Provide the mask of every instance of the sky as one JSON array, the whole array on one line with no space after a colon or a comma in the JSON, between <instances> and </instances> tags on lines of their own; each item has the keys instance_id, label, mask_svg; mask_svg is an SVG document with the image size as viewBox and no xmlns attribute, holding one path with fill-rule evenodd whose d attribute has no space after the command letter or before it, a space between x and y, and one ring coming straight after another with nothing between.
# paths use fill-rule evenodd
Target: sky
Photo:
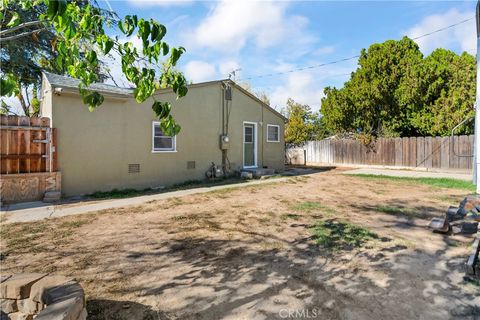
<instances>
[{"instance_id":1,"label":"sky","mask_svg":"<svg viewBox=\"0 0 480 320\"><path fill-rule=\"evenodd\" d=\"M310 105L313 110L319 110L324 87L329 86L341 87L357 67L355 59L326 66L288 73L288 71L354 56L373 43L400 38L405 35L416 37L473 17L475 13L475 1L307 1L268 1L230 0L213 1L127 0L98 0L101 6L109 6L122 17L128 14L136 14L142 17L155 19L167 27L166 41L173 45L186 47L186 52L178 65L189 81L198 82L227 78L231 71L241 69L235 73L235 81L248 83L253 91L266 93L273 107L281 110L289 97L300 103ZM439 47L450 49L458 53L465 51L476 54L475 20L471 20L456 27L417 40L422 52L426 54ZM260 77L272 73L276 75Z\"/></svg>"},{"instance_id":2,"label":"sky","mask_svg":"<svg viewBox=\"0 0 480 320\"><path fill-rule=\"evenodd\" d=\"M230 72L236 69L235 80L241 83L248 83L254 92L264 92L269 97L272 106L279 110L284 107L288 98L311 106L313 110L319 110L324 88L328 86L340 87L349 78L349 74L357 68L356 59L298 72L287 72L296 69L316 65L358 55L361 49L373 44L391 39L399 39L405 35L416 37L470 18L474 17L476 1L272 1L230 0L210 1L136 0L97 0L100 6L113 9L120 17L135 14L144 18L153 18L167 27L166 41L172 45L185 47L186 52L180 60L179 67L185 74L188 80L196 83L204 81L228 78ZM437 47L450 49L458 53L465 51L476 54L475 20L473 19L453 28L422 38L417 41L423 53L428 54ZM109 63L119 85L128 85L121 78L120 67L117 60Z\"/></svg>"}]
</instances>

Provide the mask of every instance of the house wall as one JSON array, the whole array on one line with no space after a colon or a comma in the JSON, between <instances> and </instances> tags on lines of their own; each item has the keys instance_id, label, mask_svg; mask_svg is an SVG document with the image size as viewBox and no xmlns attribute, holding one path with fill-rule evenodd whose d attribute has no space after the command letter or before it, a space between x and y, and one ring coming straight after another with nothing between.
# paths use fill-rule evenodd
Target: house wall
<instances>
[{"instance_id":1,"label":"house wall","mask_svg":"<svg viewBox=\"0 0 480 320\"><path fill-rule=\"evenodd\" d=\"M199 85L190 87L188 95L178 100L172 92L160 92L157 96L158 100L172 102L172 115L183 128L176 138L177 152L152 153L152 122L156 120L151 108L152 100L139 104L132 98L116 98L106 96L103 104L91 114L76 93L63 92L60 96L50 94L51 106L45 105L45 113L51 113L52 125L58 132L58 166L62 174L62 191L66 196L86 194L98 191L107 191L112 189L161 187L189 180L203 179L211 163L221 164L221 152L219 148L219 138L222 128L221 116L222 98L222 89L219 82L203 86ZM266 165L281 171L284 160L283 119L235 88L233 92L229 125L230 148L228 154L233 169L241 169L243 162L243 121L262 122L262 108L265 125L258 127L258 167ZM266 143L266 121L281 125L282 138L280 143ZM140 164L140 173L128 173L128 164ZM195 169L187 169L187 161L195 161Z\"/></svg>"}]
</instances>

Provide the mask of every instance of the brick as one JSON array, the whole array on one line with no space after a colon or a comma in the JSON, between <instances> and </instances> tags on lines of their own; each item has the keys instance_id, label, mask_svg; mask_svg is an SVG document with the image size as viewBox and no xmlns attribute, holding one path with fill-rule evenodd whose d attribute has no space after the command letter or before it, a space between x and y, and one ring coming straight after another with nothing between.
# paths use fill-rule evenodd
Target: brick
<instances>
[{"instance_id":1,"label":"brick","mask_svg":"<svg viewBox=\"0 0 480 320\"><path fill-rule=\"evenodd\" d=\"M34 301L30 298L26 299L17 300L18 311L29 314L36 314L41 308L40 303Z\"/></svg>"},{"instance_id":2,"label":"brick","mask_svg":"<svg viewBox=\"0 0 480 320\"><path fill-rule=\"evenodd\" d=\"M20 312L15 312L17 313L12 313L8 315L9 319L12 320L33 320L33 315L29 314L22 313Z\"/></svg>"},{"instance_id":3,"label":"brick","mask_svg":"<svg viewBox=\"0 0 480 320\"><path fill-rule=\"evenodd\" d=\"M60 301L49 305L44 309L36 316L35 320L77 320L81 315L84 308L83 298L77 296L73 298L65 300Z\"/></svg>"},{"instance_id":4,"label":"brick","mask_svg":"<svg viewBox=\"0 0 480 320\"><path fill-rule=\"evenodd\" d=\"M30 293L31 286L36 282L42 278L46 276L46 274L34 273L28 274L16 274L12 276L8 279L0 284L0 298L13 299L24 299L29 297Z\"/></svg>"},{"instance_id":5,"label":"brick","mask_svg":"<svg viewBox=\"0 0 480 320\"><path fill-rule=\"evenodd\" d=\"M7 314L16 312L18 311L17 304L17 300L13 299L0 299L0 311L2 311Z\"/></svg>"},{"instance_id":6,"label":"brick","mask_svg":"<svg viewBox=\"0 0 480 320\"><path fill-rule=\"evenodd\" d=\"M30 295L30 299L37 302L43 303L42 296L45 291L50 288L57 287L69 282L73 282L73 279L59 275L49 276L43 278L32 285Z\"/></svg>"},{"instance_id":7,"label":"brick","mask_svg":"<svg viewBox=\"0 0 480 320\"><path fill-rule=\"evenodd\" d=\"M82 301L82 307L83 309L84 293L83 288L78 283L74 281L70 281L61 285L49 288L42 293L42 302L48 306L55 303L65 300L68 300L72 298L80 298Z\"/></svg>"}]
</instances>

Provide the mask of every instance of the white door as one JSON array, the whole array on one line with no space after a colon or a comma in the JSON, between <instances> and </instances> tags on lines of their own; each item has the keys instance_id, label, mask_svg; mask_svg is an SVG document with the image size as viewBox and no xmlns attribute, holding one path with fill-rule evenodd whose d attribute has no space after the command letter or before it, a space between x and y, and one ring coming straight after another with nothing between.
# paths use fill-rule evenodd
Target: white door
<instances>
[{"instance_id":1,"label":"white door","mask_svg":"<svg viewBox=\"0 0 480 320\"><path fill-rule=\"evenodd\" d=\"M252 168L257 166L257 136L256 123L245 122L243 126L243 164L244 168Z\"/></svg>"}]
</instances>

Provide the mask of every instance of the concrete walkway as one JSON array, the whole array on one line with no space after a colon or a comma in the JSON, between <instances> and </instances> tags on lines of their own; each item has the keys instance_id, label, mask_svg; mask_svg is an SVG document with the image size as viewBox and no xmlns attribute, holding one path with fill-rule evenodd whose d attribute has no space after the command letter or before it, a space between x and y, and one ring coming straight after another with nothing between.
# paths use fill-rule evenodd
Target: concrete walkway
<instances>
[{"instance_id":1,"label":"concrete walkway","mask_svg":"<svg viewBox=\"0 0 480 320\"><path fill-rule=\"evenodd\" d=\"M400 177L407 177L418 178L422 177L435 178L449 178L470 181L472 180L472 174L451 172L438 172L426 171L404 170L383 169L365 168L360 168L362 169L357 169L346 171L345 170L344 174L355 174L378 175L382 175Z\"/></svg>"},{"instance_id":2,"label":"concrete walkway","mask_svg":"<svg viewBox=\"0 0 480 320\"><path fill-rule=\"evenodd\" d=\"M33 202L7 206L2 208L0 213L3 223L25 222L29 222L52 218L74 215L103 210L131 206L141 205L147 202L185 196L195 194L200 194L222 189L233 188L240 188L269 183L275 183L285 181L289 178L281 178L251 181L242 183L208 187L202 187L163 193L120 199L101 200L89 202L88 201L75 203L53 205L49 205L42 202Z\"/></svg>"}]
</instances>

